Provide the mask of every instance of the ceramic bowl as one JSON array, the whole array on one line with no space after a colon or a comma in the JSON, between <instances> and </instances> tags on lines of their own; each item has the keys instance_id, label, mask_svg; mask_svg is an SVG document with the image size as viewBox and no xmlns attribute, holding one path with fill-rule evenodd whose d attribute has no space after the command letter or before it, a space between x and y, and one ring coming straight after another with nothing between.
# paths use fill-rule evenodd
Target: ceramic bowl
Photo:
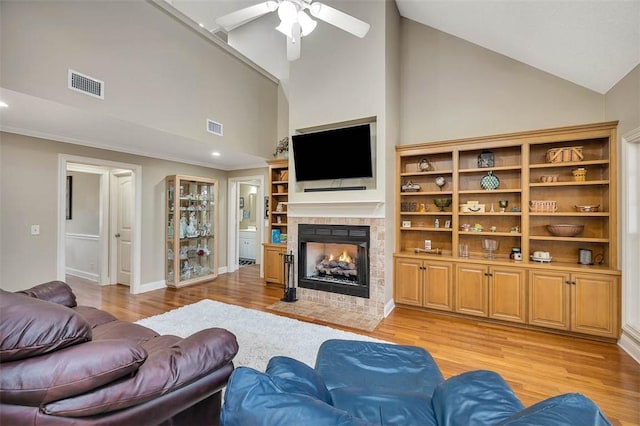
<instances>
[{"instance_id":1,"label":"ceramic bowl","mask_svg":"<svg viewBox=\"0 0 640 426\"><path fill-rule=\"evenodd\" d=\"M576 205L574 206L576 210L576 211L583 212L598 212L599 210L600 205Z\"/></svg>"},{"instance_id":2,"label":"ceramic bowl","mask_svg":"<svg viewBox=\"0 0 640 426\"><path fill-rule=\"evenodd\" d=\"M435 205L441 210L439 211L444 211L444 207L445 208L450 206L452 202L452 198L437 198L433 200Z\"/></svg>"},{"instance_id":3,"label":"ceramic bowl","mask_svg":"<svg viewBox=\"0 0 640 426\"><path fill-rule=\"evenodd\" d=\"M552 235L562 237L573 237L578 235L582 233L584 229L584 225L568 224L551 224L546 226L548 230Z\"/></svg>"}]
</instances>

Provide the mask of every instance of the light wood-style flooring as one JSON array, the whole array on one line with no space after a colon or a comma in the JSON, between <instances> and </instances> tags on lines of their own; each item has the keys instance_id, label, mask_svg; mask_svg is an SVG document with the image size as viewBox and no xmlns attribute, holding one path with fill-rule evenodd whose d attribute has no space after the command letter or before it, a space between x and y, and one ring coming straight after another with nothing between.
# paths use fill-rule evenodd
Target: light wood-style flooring
<instances>
[{"instance_id":1,"label":"light wood-style flooring","mask_svg":"<svg viewBox=\"0 0 640 426\"><path fill-rule=\"evenodd\" d=\"M330 324L326 325L397 343L421 346L431 353L446 378L467 371L478 369L492 370L501 374L526 406L555 395L571 392L583 393L596 402L614 425L640 425L640 365L615 344L598 342L429 313L397 307L373 332L367 333ZM179 289L163 289L132 296L127 286L115 285L102 287L70 276L67 280L78 296L78 303L98 307L110 312L121 319L132 321L165 312L206 298L263 311L282 297L283 290L277 287L265 286L259 277L259 265L243 267L233 273L223 274L213 281ZM309 322L322 323L315 320Z\"/></svg>"}]
</instances>

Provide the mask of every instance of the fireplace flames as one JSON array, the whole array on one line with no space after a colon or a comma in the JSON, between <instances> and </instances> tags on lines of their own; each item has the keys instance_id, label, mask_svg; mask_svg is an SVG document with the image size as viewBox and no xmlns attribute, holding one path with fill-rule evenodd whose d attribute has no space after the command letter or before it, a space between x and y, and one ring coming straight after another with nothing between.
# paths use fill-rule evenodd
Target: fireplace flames
<instances>
[{"instance_id":1,"label":"fireplace flames","mask_svg":"<svg viewBox=\"0 0 640 426\"><path fill-rule=\"evenodd\" d=\"M339 277L354 280L357 278L357 268L352 257L348 255L346 251L343 251L341 255L336 258L333 254L325 255L321 261L315 266L315 270L318 276Z\"/></svg>"}]
</instances>

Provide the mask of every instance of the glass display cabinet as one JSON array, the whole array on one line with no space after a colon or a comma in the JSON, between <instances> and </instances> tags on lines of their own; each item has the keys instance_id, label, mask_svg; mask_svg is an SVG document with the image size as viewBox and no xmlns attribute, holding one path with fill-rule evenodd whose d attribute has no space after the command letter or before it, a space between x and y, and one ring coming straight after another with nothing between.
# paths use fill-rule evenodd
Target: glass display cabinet
<instances>
[{"instance_id":1,"label":"glass display cabinet","mask_svg":"<svg viewBox=\"0 0 640 426\"><path fill-rule=\"evenodd\" d=\"M204 178L178 175L171 175L166 178L166 255L165 277L167 285L171 287L181 287L214 279L218 276L217 231L217 224L218 218L217 211L218 187L217 180Z\"/></svg>"}]
</instances>

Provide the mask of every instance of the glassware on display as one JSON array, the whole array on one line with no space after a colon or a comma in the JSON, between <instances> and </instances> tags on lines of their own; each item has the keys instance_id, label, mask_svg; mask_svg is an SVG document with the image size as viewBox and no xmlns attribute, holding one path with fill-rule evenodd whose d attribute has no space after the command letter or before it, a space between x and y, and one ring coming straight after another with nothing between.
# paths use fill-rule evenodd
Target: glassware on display
<instances>
[{"instance_id":1,"label":"glassware on display","mask_svg":"<svg viewBox=\"0 0 640 426\"><path fill-rule=\"evenodd\" d=\"M490 239L482 239L482 247L487 253L486 258L490 259L494 259L495 258L494 253L498 248L500 243L496 240Z\"/></svg>"}]
</instances>

